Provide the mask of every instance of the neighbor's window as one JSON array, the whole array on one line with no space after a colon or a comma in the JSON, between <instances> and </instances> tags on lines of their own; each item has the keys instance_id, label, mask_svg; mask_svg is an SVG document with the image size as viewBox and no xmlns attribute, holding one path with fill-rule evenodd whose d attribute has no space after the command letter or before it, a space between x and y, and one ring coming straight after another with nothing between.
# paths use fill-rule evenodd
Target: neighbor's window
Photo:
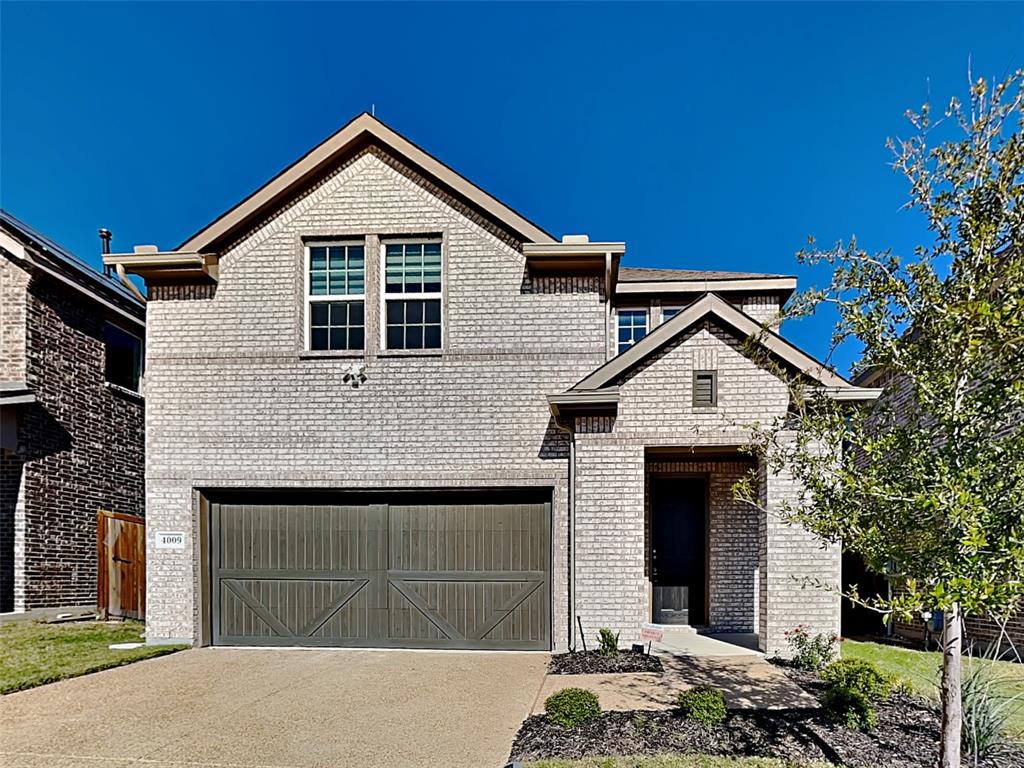
<instances>
[{"instance_id":1,"label":"neighbor's window","mask_svg":"<svg viewBox=\"0 0 1024 768\"><path fill-rule=\"evenodd\" d=\"M619 309L618 314L618 354L622 353L646 335L647 331L647 322L648 315L646 309Z\"/></svg>"},{"instance_id":2,"label":"neighbor's window","mask_svg":"<svg viewBox=\"0 0 1024 768\"><path fill-rule=\"evenodd\" d=\"M140 392L140 383L143 365L143 342L141 338L115 325L107 323L104 332L105 356L105 378L107 382L136 392Z\"/></svg>"},{"instance_id":3,"label":"neighbor's window","mask_svg":"<svg viewBox=\"0 0 1024 768\"><path fill-rule=\"evenodd\" d=\"M407 350L412 349L440 349L442 345L441 305L442 301L442 252L440 240L394 240L383 243L385 266L385 349Z\"/></svg>"},{"instance_id":4,"label":"neighbor's window","mask_svg":"<svg viewBox=\"0 0 1024 768\"><path fill-rule=\"evenodd\" d=\"M365 323L365 264L364 245L360 242L307 246L307 348L311 350L360 350L364 349Z\"/></svg>"},{"instance_id":5,"label":"neighbor's window","mask_svg":"<svg viewBox=\"0 0 1024 768\"><path fill-rule=\"evenodd\" d=\"M713 407L717 405L718 384L716 371L694 371L693 378L693 405L696 407Z\"/></svg>"}]
</instances>

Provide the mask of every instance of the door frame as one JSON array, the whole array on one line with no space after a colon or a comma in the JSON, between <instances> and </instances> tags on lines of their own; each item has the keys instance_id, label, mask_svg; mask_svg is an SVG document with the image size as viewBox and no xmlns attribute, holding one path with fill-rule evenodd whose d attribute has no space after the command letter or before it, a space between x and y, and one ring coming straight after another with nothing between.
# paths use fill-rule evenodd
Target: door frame
<instances>
[{"instance_id":1,"label":"door frame","mask_svg":"<svg viewBox=\"0 0 1024 768\"><path fill-rule=\"evenodd\" d=\"M647 511L649 532L645 555L648 563L653 563L652 552L654 545L654 490L655 482L660 479L699 479L703 481L704 495L704 597L697 622L692 619L688 626L708 626L710 619L711 590L710 575L711 552L710 547L711 528L710 523L710 503L711 497L710 488L711 472L695 472L677 471L675 472L646 472L647 492ZM649 621L654 621L654 613L653 582L651 570L648 568L648 603L646 613Z\"/></svg>"}]
</instances>

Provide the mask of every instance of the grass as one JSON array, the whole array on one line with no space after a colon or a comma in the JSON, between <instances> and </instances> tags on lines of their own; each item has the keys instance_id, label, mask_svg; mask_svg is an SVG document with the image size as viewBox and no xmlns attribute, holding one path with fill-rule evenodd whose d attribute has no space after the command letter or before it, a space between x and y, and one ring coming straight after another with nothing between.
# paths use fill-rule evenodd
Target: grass
<instances>
[{"instance_id":1,"label":"grass","mask_svg":"<svg viewBox=\"0 0 1024 768\"><path fill-rule=\"evenodd\" d=\"M19 621L0 625L0 694L5 694L173 652L187 646L144 646L129 650L112 650L107 647L113 643L142 642L143 623L137 621L111 622L90 621L50 624L25 621Z\"/></svg>"},{"instance_id":2,"label":"grass","mask_svg":"<svg viewBox=\"0 0 1024 768\"><path fill-rule=\"evenodd\" d=\"M845 658L859 658L873 662L880 670L903 677L911 684L918 695L934 700L938 700L938 684L941 665L941 654L937 652L924 652L876 643L845 640L841 646L841 655ZM995 671L998 681L997 690L1000 695L1008 697L1021 695L1008 724L1009 735L1017 737L1024 736L1024 665L1013 662L964 657L962 673L966 676L973 665L995 665Z\"/></svg>"},{"instance_id":3,"label":"grass","mask_svg":"<svg viewBox=\"0 0 1024 768\"><path fill-rule=\"evenodd\" d=\"M526 763L527 768L797 768L811 768L815 765L826 766L827 764L794 763L782 760L765 758L738 758L702 755L680 755L678 756L643 757L603 757L578 760L548 760Z\"/></svg>"}]
</instances>

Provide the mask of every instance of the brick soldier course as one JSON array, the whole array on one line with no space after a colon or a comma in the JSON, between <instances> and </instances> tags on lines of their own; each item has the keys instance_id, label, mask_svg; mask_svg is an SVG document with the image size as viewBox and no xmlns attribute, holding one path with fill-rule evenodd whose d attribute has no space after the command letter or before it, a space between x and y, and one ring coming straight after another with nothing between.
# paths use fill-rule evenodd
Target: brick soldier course
<instances>
[{"instance_id":1,"label":"brick soldier course","mask_svg":"<svg viewBox=\"0 0 1024 768\"><path fill-rule=\"evenodd\" d=\"M0 213L0 298L2 302L2 350L0 358L0 403L3 409L3 443L0 458L0 612L63 607L90 607L96 605L97 572L96 513L100 508L135 515L144 514L144 408L142 395L106 382L105 327L112 323L141 338L144 334L144 307L117 282L96 272L56 244L7 213Z\"/></svg>"},{"instance_id":2,"label":"brick soldier course","mask_svg":"<svg viewBox=\"0 0 1024 768\"><path fill-rule=\"evenodd\" d=\"M633 640L651 616L649 480L660 473L696 474L708 482L708 629L758 633L763 650L784 651L783 631L803 622L821 631L839 631L839 599L803 584L805 575L839 582L839 552L777 519L778 505L800 493L790 478L763 467L761 497L770 514L733 502L730 485L751 466L739 452L751 424L786 413L787 387L741 351L750 328L769 321L796 285L788 276L621 268L624 243L592 243L583 236L556 240L367 114L360 116L254 194L173 251L146 248L106 258L145 278L149 290L146 374L146 488L148 533L147 639L207 643L219 618L210 581L218 545L213 505L272 491L302 506L311 491L330 491L337 506L357 492L410 491L417 504L429 505L432 493L456 489L538 493L550 501L549 649L579 645L578 617L589 640L604 625ZM385 290L381 243L426 236L442 242L442 348L391 350L383 334ZM354 351L312 351L306 345L306 248L327 241L359 242L365 252L365 344ZM247 630L264 642L304 643L266 624L291 619L253 575L217 591L222 607L235 590L249 589ZM650 333L631 348L640 358L591 392L575 388L602 367L633 358L618 354L619 312L643 308ZM418 594L440 628L423 642L475 647L459 622L467 608L444 604L441 576ZM774 335L771 350L783 364L806 371L808 382L858 398L872 398ZM717 371L717 403L693 405L693 373ZM185 549L155 548L157 530L186 532ZM702 311L700 319L670 313L686 306ZM440 541L448 532L428 527L425 542ZM513 614L496 632L518 632ZM483 616L502 601L484 597ZM339 630L339 644L359 643ZM311 640L330 643L314 629Z\"/></svg>"}]
</instances>

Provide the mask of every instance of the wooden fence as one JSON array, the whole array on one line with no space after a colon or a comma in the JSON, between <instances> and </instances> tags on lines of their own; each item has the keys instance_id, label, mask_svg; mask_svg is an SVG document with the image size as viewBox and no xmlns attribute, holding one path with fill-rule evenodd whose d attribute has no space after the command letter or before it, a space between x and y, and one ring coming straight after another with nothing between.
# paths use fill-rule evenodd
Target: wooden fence
<instances>
[{"instance_id":1,"label":"wooden fence","mask_svg":"<svg viewBox=\"0 0 1024 768\"><path fill-rule=\"evenodd\" d=\"M146 547L144 518L99 509L97 522L98 560L98 592L97 599L98 611L101 618L116 617L143 619L145 615L145 593L146 589L145 562Z\"/></svg>"}]
</instances>

